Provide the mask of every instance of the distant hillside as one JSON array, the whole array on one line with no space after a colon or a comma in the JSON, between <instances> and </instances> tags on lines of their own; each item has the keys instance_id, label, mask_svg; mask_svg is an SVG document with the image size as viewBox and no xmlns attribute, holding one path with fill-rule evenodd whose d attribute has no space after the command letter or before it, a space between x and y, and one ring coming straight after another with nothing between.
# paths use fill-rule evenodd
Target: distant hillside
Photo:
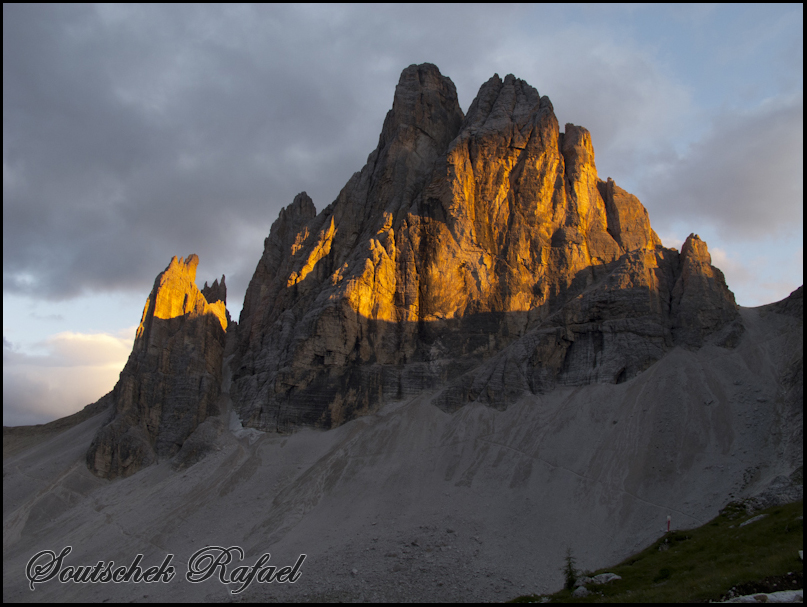
<instances>
[{"instance_id":1,"label":"distant hillside","mask_svg":"<svg viewBox=\"0 0 807 607\"><path fill-rule=\"evenodd\" d=\"M73 414L48 423L28 426L3 427L3 457L8 456L33 446L66 430L94 416L113 404L112 398L112 391L96 402L86 406L81 410Z\"/></svg>"}]
</instances>

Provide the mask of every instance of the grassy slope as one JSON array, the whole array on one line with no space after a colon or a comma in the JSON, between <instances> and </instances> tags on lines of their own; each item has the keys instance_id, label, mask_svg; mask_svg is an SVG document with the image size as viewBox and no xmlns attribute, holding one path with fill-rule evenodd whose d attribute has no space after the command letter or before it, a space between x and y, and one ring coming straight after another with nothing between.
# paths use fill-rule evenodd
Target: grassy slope
<instances>
[{"instance_id":1,"label":"grassy slope","mask_svg":"<svg viewBox=\"0 0 807 607\"><path fill-rule=\"evenodd\" d=\"M697 529L669 532L646 549L615 566L598 570L591 575L612 571L624 579L599 586L588 584L591 596L574 600L567 589L551 595L551 602L696 602L719 599L735 586L793 572L799 580L803 579L803 563L797 554L803 547L803 500L795 503L772 507L749 516L742 508L728 507L715 519ZM765 518L740 528L739 524L759 514L768 514ZM518 597L514 602L532 602L541 599L539 595Z\"/></svg>"}]
</instances>

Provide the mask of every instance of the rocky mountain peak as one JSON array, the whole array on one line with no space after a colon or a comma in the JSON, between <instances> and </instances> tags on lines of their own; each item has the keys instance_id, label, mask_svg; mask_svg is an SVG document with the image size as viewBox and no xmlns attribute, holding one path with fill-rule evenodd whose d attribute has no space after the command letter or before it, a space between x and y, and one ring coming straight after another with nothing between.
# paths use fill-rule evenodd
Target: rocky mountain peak
<instances>
[{"instance_id":1,"label":"rocky mountain peak","mask_svg":"<svg viewBox=\"0 0 807 607\"><path fill-rule=\"evenodd\" d=\"M559 567L535 567L536 563L561 563L568 544L583 546L590 566L618 560L655 541L665 519L679 530L703 524L723 509L731 515L803 498L803 286L779 303L739 311L703 240L691 233L680 251L663 247L640 200L597 174L594 153L597 134L569 123L561 133L550 101L513 75L489 79L463 119L448 79L430 64L405 69L378 146L332 202L318 212L305 191L294 197L272 226L245 297L240 323L227 323L225 277L196 288L197 255L174 259L157 277L145 305L133 350L114 390L86 410L43 426L4 428L4 601L205 601L231 592L198 584L152 585L147 595L131 584L61 584L29 575L40 547L75 546L70 565L143 554L145 563L159 563L166 553L192 556L204 543L246 547L246 555L309 553L303 584L242 587L246 602L348 600L501 600L503 592L530 584L548 588L562 583ZM400 584L421 556L431 563L421 585ZM331 428L353 421L337 431L281 436L303 427ZM142 473L120 484L88 478L81 456L92 473L107 480ZM469 563L486 575L467 575Z\"/></svg>"},{"instance_id":2,"label":"rocky mountain peak","mask_svg":"<svg viewBox=\"0 0 807 607\"><path fill-rule=\"evenodd\" d=\"M662 246L662 242L651 227L647 210L636 197L617 186L613 180L609 177L606 182L598 181L598 189L605 204L607 221L607 228L609 233L619 245L622 251L628 251L638 249L652 249Z\"/></svg>"},{"instance_id":3,"label":"rocky mountain peak","mask_svg":"<svg viewBox=\"0 0 807 607\"><path fill-rule=\"evenodd\" d=\"M548 98L541 98L536 89L524 81L509 73L502 82L497 73L481 87L476 97L471 105L462 127L463 131L470 130L476 133L482 132L505 133L514 125L520 130L540 110L542 102L544 108L552 111Z\"/></svg>"},{"instance_id":4,"label":"rocky mountain peak","mask_svg":"<svg viewBox=\"0 0 807 607\"><path fill-rule=\"evenodd\" d=\"M212 285L208 286L207 281L201 291L208 303L214 303L220 301L226 305L226 291L225 276L222 275L220 283L218 279L215 279Z\"/></svg>"},{"instance_id":5,"label":"rocky mountain peak","mask_svg":"<svg viewBox=\"0 0 807 607\"><path fill-rule=\"evenodd\" d=\"M503 408L523 394L551 391L555 386L624 382L644 372L676 344L698 349L709 338L726 347L734 345L741 330L734 299L700 239L692 234L679 252L663 248L640 201L597 173L591 132L569 123L561 134L551 103L529 84L511 75L486 81L464 117L452 82L431 64L411 65L402 73L376 149L330 204L318 213L311 198L302 191L280 213L264 243L264 250L246 294L239 324L231 328L233 405L245 426L283 431L306 425L332 427L376 409L381 403L430 390L439 392L433 401L448 411L475 401ZM194 285L198 258L174 259L158 278L147 301L133 351L114 393L116 417L100 430L87 459L92 470L102 476L124 475L174 452L217 407L228 318L224 277L201 290Z\"/></svg>"},{"instance_id":6,"label":"rocky mountain peak","mask_svg":"<svg viewBox=\"0 0 807 607\"><path fill-rule=\"evenodd\" d=\"M313 219L316 215L316 209L312 200L304 190L296 195L291 204L281 210L279 218L281 227L284 222L293 222L298 219L307 220Z\"/></svg>"},{"instance_id":7,"label":"rocky mountain peak","mask_svg":"<svg viewBox=\"0 0 807 607\"><path fill-rule=\"evenodd\" d=\"M711 258L706 243L696 234L690 234L681 248L680 271L672 293L673 309L675 316L673 331L677 341L683 345L694 348L700 347L707 335L714 333L728 324L732 330L726 336L727 343L734 343L742 329L741 325L731 322L737 320L737 306L733 294L727 287L723 273L717 268L711 265Z\"/></svg>"},{"instance_id":8,"label":"rocky mountain peak","mask_svg":"<svg viewBox=\"0 0 807 607\"><path fill-rule=\"evenodd\" d=\"M585 128L568 123L561 134L550 99L516 76L494 76L481 87L466 116L462 116L453 83L429 63L404 69L376 148L361 171L353 175L334 201L314 217L313 202L302 215L290 211L305 204L296 198L273 227L245 299L233 362L232 399L245 425L283 430L305 424L331 427L375 409L381 402L444 386L437 402L450 409L475 400L504 407L521 393L551 390L553 386L626 381L644 371L676 344L697 344L737 320L733 297L707 259L663 248L637 198L597 175L591 134ZM693 314L693 305L708 300L713 314Z\"/></svg>"},{"instance_id":9,"label":"rocky mountain peak","mask_svg":"<svg viewBox=\"0 0 807 607\"><path fill-rule=\"evenodd\" d=\"M112 393L114 405L113 416L98 432L87 454L87 464L92 473L105 478L128 476L159 459L175 455L184 442L206 418L218 412L217 401L221 387L222 365L228 316L225 306L226 290L223 278L205 289L207 296L196 287L195 280L199 258L190 254L186 259L173 257L167 268L158 275L145 305L132 352Z\"/></svg>"},{"instance_id":10,"label":"rocky mountain peak","mask_svg":"<svg viewBox=\"0 0 807 607\"><path fill-rule=\"evenodd\" d=\"M455 86L450 79L442 75L437 67L432 64L426 63L419 65L411 65L402 72L395 92L392 109L387 114L380 137L378 149L381 150L400 134L403 138L411 138L411 130L416 129L433 140L435 146L443 150L455 137L463 118L463 114L458 101Z\"/></svg>"},{"instance_id":11,"label":"rocky mountain peak","mask_svg":"<svg viewBox=\"0 0 807 607\"><path fill-rule=\"evenodd\" d=\"M566 174L571 177L576 177L586 171L592 171L596 177L596 169L594 157L594 151L591 139L591 135L589 131L583 127L568 123L567 122L562 139L561 151L566 163Z\"/></svg>"},{"instance_id":12,"label":"rocky mountain peak","mask_svg":"<svg viewBox=\"0 0 807 607\"><path fill-rule=\"evenodd\" d=\"M688 260L694 263L711 264L711 257L706 243L700 239L699 235L692 233L687 238L681 248L681 254L684 260Z\"/></svg>"},{"instance_id":13,"label":"rocky mountain peak","mask_svg":"<svg viewBox=\"0 0 807 607\"><path fill-rule=\"evenodd\" d=\"M195 284L196 272L199 260L197 255L191 254L185 259L174 256L168 266L156 279L151 294L147 300L135 340L135 350L153 348L157 346L151 341L151 330L154 319L168 320L189 315L196 316L211 314L218 319L223 330L227 328L226 310L223 299L215 299L210 304ZM217 292L221 289L217 287Z\"/></svg>"}]
</instances>

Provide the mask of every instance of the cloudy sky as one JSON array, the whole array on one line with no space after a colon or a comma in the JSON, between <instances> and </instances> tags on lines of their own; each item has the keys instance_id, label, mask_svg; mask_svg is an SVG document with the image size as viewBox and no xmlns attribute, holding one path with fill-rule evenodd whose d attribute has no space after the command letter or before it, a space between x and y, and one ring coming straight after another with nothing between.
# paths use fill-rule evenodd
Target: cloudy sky
<instances>
[{"instance_id":1,"label":"cloudy sky","mask_svg":"<svg viewBox=\"0 0 807 607\"><path fill-rule=\"evenodd\" d=\"M678 247L690 232L701 234L741 305L754 306L780 299L803 283L803 6L728 6L463 6L129 6L3 5L3 424L41 423L75 411L111 389L127 357L149 288L174 255L199 254L198 283L227 274L228 306L235 318L273 220L299 191L308 191L319 210L331 202L375 146L401 70L412 63L432 62L456 84L461 105L467 111L480 85L494 74L515 74L552 99L559 121L584 125L592 133L598 172L640 197L665 245Z\"/></svg>"}]
</instances>

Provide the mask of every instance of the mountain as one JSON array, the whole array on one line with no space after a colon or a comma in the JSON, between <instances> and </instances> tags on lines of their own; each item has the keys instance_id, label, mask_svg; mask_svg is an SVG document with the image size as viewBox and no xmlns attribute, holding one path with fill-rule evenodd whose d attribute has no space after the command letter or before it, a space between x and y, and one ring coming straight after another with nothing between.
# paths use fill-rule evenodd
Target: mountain
<instances>
[{"instance_id":1,"label":"mountain","mask_svg":"<svg viewBox=\"0 0 807 607\"><path fill-rule=\"evenodd\" d=\"M112 393L114 417L99 430L87 454L87 465L95 474L107 478L129 475L164 458L174 456L189 437L206 418L219 413L217 402L220 392L223 357L228 320L224 279L200 291L195 284L196 269L199 261L195 254L185 259L174 257L167 268L158 276L146 302L131 354Z\"/></svg>"},{"instance_id":2,"label":"mountain","mask_svg":"<svg viewBox=\"0 0 807 607\"><path fill-rule=\"evenodd\" d=\"M272 229L244 300L233 363L232 401L245 424L259 429L283 431L306 425L330 428L376 410L381 403L439 389L438 404L449 411L474 401L504 408L524 393L546 392L555 386L623 382L643 372L675 346L699 348L706 337L724 329L723 345L732 346L742 329L733 297L720 271L711 266L706 244L693 234L680 252L662 247L641 203L610 180L598 180L589 131L569 123L561 134L550 100L514 76L490 78L463 117L452 82L430 63L404 69L375 151L330 205L316 215L312 200L303 192L283 211Z\"/></svg>"},{"instance_id":3,"label":"mountain","mask_svg":"<svg viewBox=\"0 0 807 607\"><path fill-rule=\"evenodd\" d=\"M617 561L655 540L670 515L674 529L701 525L729 501L743 499L750 509L802 495L799 469L803 464L803 288L781 302L758 308L739 308L701 238L692 233L680 251L663 247L638 199L596 173L591 134L569 123L561 133L549 99L512 75L487 81L464 116L453 83L430 63L404 69L376 148L332 203L319 212L304 191L282 210L266 239L237 324L228 317L225 279L196 287L197 256L171 260L147 298L132 353L114 390L81 413L41 427L4 428L4 600L167 601L497 600L560 588L565 550L571 547L582 569ZM25 568L36 552L72 546L71 565L128 564L139 554L147 567L173 555L178 576L164 585L41 582L31 593ZM294 585L253 583L242 595L230 594L239 584L191 583L184 576L191 555L206 546L242 547L244 566L269 553L273 566L291 565L305 553L302 576Z\"/></svg>"}]
</instances>

